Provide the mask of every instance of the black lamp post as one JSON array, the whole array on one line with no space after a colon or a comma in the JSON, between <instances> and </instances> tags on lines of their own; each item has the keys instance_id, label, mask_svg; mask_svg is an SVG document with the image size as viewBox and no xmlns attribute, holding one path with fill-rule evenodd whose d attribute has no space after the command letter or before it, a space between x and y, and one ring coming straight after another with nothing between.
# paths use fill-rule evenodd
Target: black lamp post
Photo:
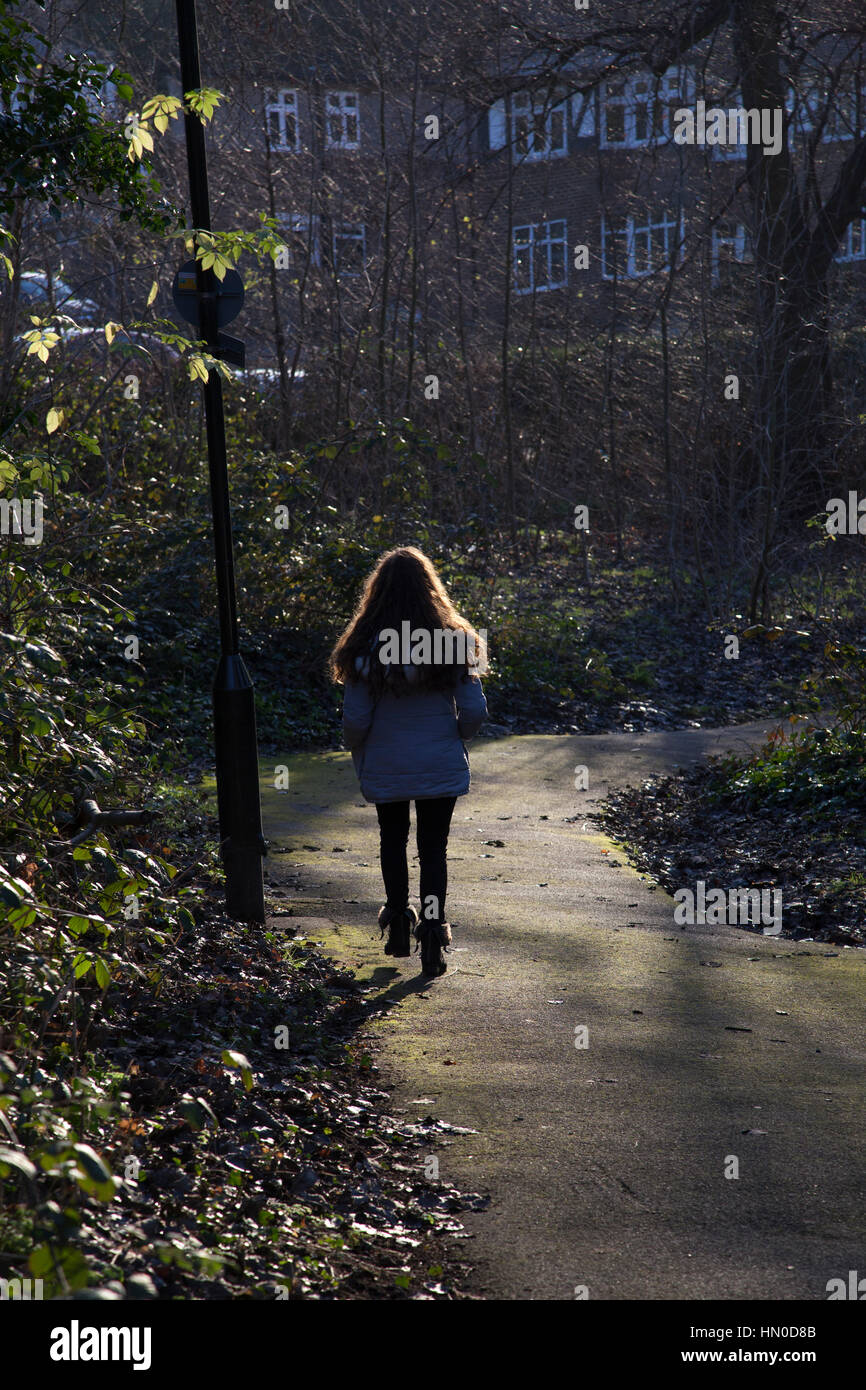
<instances>
[{"instance_id":1,"label":"black lamp post","mask_svg":"<svg viewBox=\"0 0 866 1390\"><path fill-rule=\"evenodd\" d=\"M210 370L204 392L218 600L221 653L213 688L215 754L221 846L226 878L226 910L233 918L248 921L264 921L262 855L267 851L262 831L253 686L239 651L237 616L222 388L219 372ZM185 112L185 124L192 224L195 229L211 230L204 129L197 115ZM195 0L176 0L182 87L183 93L201 88ZM220 353L217 300L218 285L212 269L206 270L196 261L199 334L215 357Z\"/></svg>"}]
</instances>

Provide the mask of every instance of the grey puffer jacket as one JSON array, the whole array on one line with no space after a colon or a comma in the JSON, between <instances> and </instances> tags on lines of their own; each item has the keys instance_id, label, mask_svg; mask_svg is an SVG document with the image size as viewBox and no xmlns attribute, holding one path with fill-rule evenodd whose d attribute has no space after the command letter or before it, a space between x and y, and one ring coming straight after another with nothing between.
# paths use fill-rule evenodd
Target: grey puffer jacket
<instances>
[{"instance_id":1,"label":"grey puffer jacket","mask_svg":"<svg viewBox=\"0 0 866 1390\"><path fill-rule=\"evenodd\" d=\"M470 785L469 759L463 740L474 737L487 715L487 705L479 678L466 676L459 678L453 693L417 691L396 695L386 689L377 702L373 700L368 682L361 675L357 681L346 683L343 710L343 730L346 747L351 750L363 797L371 803L465 795ZM415 673L411 667L403 668L410 683Z\"/></svg>"}]
</instances>

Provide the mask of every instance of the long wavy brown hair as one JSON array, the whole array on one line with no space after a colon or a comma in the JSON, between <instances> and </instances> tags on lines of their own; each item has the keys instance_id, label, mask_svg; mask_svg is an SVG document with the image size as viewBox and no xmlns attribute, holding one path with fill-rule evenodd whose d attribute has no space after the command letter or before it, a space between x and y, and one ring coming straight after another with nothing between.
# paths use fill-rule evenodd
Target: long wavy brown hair
<instances>
[{"instance_id":1,"label":"long wavy brown hair","mask_svg":"<svg viewBox=\"0 0 866 1390\"><path fill-rule=\"evenodd\" d=\"M383 554L367 578L352 619L333 649L329 665L331 677L337 684L367 679L376 698L387 688L395 694L421 690L450 690L463 674L474 674L476 665L484 669L485 651L483 641L469 622L456 610L431 560L415 546L403 546ZM388 664L378 657L381 646L380 634L389 629L399 634L408 620L412 632L423 631L433 634L440 629L463 633L468 661L413 662L412 680L408 680L400 663Z\"/></svg>"}]
</instances>

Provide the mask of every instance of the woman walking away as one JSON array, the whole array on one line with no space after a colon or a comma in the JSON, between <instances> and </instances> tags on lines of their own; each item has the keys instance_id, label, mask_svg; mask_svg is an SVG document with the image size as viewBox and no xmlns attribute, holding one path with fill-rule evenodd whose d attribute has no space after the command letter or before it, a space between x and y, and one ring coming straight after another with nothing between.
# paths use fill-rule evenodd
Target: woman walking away
<instances>
[{"instance_id":1,"label":"woman walking away","mask_svg":"<svg viewBox=\"0 0 866 1390\"><path fill-rule=\"evenodd\" d=\"M381 935L388 931L385 954L408 957L412 929L420 947L423 973L432 977L446 972L443 950L451 944L451 928L445 918L448 831L456 799L470 789L470 770L464 740L474 736L488 713L478 671L487 669L483 639L455 609L431 561L416 547L400 547L383 555L367 579L356 612L331 655L331 675L336 682L344 684L343 731L365 799L375 803L380 831L380 860L387 901L378 914ZM420 879L421 915L410 905L407 854L411 800L415 802Z\"/></svg>"}]
</instances>

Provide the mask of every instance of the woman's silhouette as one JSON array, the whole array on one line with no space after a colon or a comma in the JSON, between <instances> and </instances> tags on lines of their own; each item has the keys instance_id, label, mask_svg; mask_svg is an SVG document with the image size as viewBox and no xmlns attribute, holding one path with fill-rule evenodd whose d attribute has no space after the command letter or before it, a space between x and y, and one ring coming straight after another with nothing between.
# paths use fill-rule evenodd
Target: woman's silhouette
<instances>
[{"instance_id":1,"label":"woman's silhouette","mask_svg":"<svg viewBox=\"0 0 866 1390\"><path fill-rule=\"evenodd\" d=\"M400 547L383 555L367 579L356 612L331 654L331 675L344 686L343 731L365 799L375 803L380 829L380 860L387 901L378 914L381 933L389 932L384 952L394 956L409 956L412 929L419 943L424 974L438 976L446 970L443 952L451 943L451 927L445 919L448 832L456 798L470 790L469 763L464 741L476 734L488 712L478 672L487 668L483 639L455 609L431 561L416 547ZM420 875L421 914L410 906L407 855L410 806L414 799Z\"/></svg>"}]
</instances>

